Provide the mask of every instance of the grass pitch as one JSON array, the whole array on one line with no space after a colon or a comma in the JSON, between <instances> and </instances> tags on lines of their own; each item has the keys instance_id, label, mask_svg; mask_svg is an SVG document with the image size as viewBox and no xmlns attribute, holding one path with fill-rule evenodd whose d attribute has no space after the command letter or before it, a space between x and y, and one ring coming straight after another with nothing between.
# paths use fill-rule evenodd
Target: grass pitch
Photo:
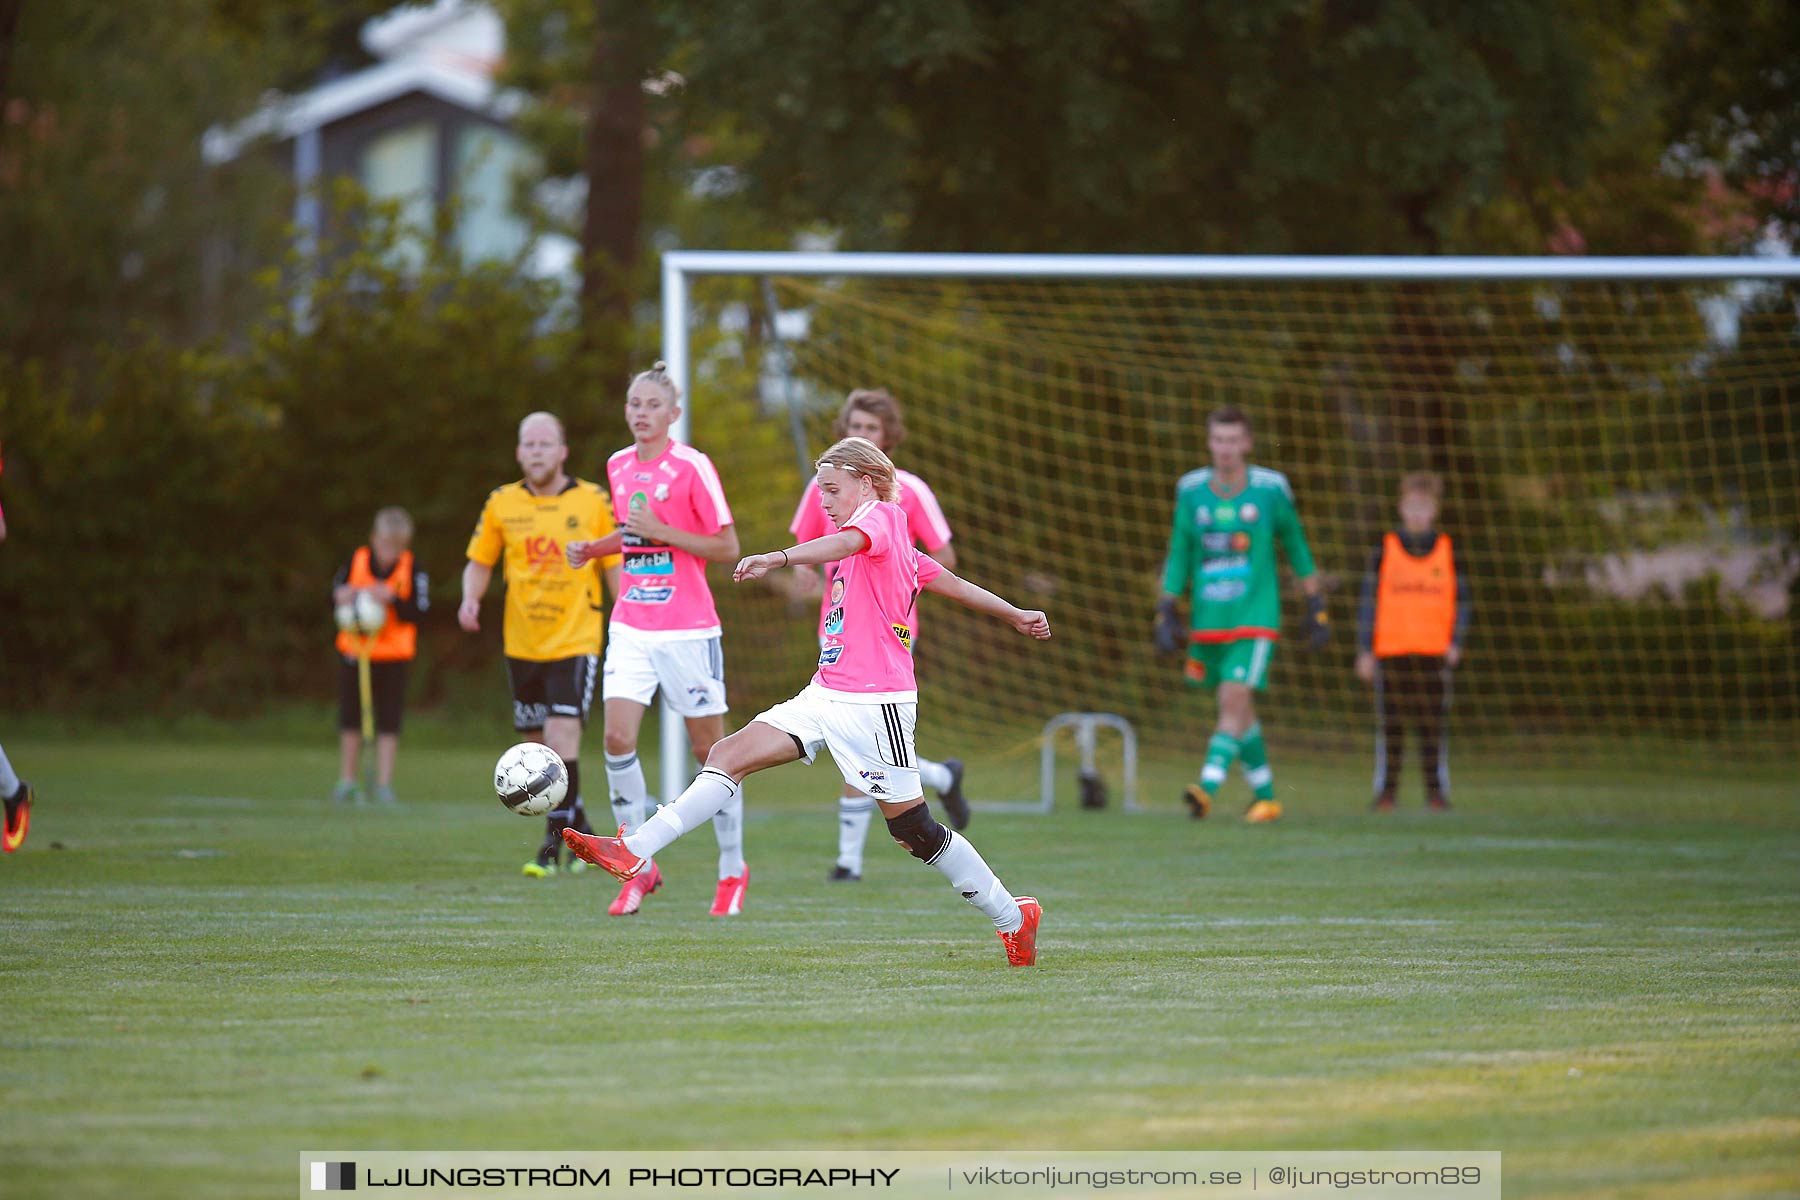
<instances>
[{"instance_id":1,"label":"grass pitch","mask_svg":"<svg viewBox=\"0 0 1800 1200\"><path fill-rule=\"evenodd\" d=\"M875 830L864 883L825 884L835 842L832 768L785 768L750 782L747 830L753 881L742 918L710 919L711 832L691 834L661 859L671 882L630 920L603 915L616 885L597 873L537 882L518 875L542 827L502 812L485 781L504 734L478 749L402 748L402 810L331 810L332 747L8 737L12 760L43 792L29 842L1 864L0 1194L55 1197L289 1194L299 1150L656 1148L1501 1149L1508 1196L1774 1196L1800 1193L1800 793L1790 772L1722 784L1646 771L1596 781L1464 767L1452 815L1367 815L1363 764L1310 767L1274 750L1288 818L1274 827L1244 827L1236 789L1215 820L1192 823L1171 803L1189 764L1148 764L1144 816L1064 810L1050 817L979 815L969 833L1009 886L1045 902L1039 967L1010 971L987 921ZM971 794L1024 793L1030 764L974 767Z\"/></svg>"}]
</instances>

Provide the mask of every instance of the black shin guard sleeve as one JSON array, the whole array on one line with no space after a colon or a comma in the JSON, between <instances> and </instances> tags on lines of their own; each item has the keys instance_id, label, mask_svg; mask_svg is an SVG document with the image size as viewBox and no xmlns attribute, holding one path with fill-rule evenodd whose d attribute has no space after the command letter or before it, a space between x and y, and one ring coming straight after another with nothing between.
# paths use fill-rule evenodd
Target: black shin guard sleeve
<instances>
[{"instance_id":1,"label":"black shin guard sleeve","mask_svg":"<svg viewBox=\"0 0 1800 1200\"><path fill-rule=\"evenodd\" d=\"M887 819L886 824L891 836L919 860L928 863L933 862L943 851L952 835L931 814L926 804L922 801L898 816Z\"/></svg>"},{"instance_id":2,"label":"black shin guard sleeve","mask_svg":"<svg viewBox=\"0 0 1800 1200\"><path fill-rule=\"evenodd\" d=\"M553 833L564 826L574 825L579 817L583 816L581 806L579 760L571 759L565 762L567 778L567 790L562 803L546 816Z\"/></svg>"}]
</instances>

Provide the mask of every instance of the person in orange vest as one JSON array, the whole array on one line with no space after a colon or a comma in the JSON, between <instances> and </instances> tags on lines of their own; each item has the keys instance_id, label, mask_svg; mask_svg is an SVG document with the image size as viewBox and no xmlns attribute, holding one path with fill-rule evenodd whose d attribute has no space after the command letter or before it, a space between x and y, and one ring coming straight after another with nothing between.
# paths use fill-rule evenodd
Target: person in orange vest
<instances>
[{"instance_id":1,"label":"person in orange vest","mask_svg":"<svg viewBox=\"0 0 1800 1200\"><path fill-rule=\"evenodd\" d=\"M428 576L418 566L410 549L414 526L411 517L403 507L385 507L376 513L368 545L358 547L336 573L333 584L333 605L351 604L357 591L368 591L388 607L385 622L369 640L372 703L376 738L376 803L395 804L392 782L402 718L408 664L416 655L417 623L429 606ZM340 658L340 776L332 794L334 802L361 801L357 778L362 740L358 656L362 636L354 632L339 632L336 645Z\"/></svg>"},{"instance_id":2,"label":"person in orange vest","mask_svg":"<svg viewBox=\"0 0 1800 1200\"><path fill-rule=\"evenodd\" d=\"M1372 555L1363 583L1359 620L1358 677L1373 685L1378 719L1373 809L1387 812L1395 807L1407 725L1418 731L1428 809L1443 810L1450 808L1447 728L1452 672L1459 665L1470 612L1467 583L1459 576L1450 537L1436 529L1443 482L1432 472L1415 472L1403 478L1399 505L1401 528L1387 532Z\"/></svg>"}]
</instances>

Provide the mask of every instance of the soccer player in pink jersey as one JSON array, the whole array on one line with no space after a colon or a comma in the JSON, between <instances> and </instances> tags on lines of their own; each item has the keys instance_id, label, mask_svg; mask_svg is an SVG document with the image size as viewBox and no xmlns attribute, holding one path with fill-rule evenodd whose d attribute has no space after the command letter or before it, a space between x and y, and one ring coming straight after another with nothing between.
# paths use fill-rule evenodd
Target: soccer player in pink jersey
<instances>
[{"instance_id":1,"label":"soccer player in pink jersey","mask_svg":"<svg viewBox=\"0 0 1800 1200\"><path fill-rule=\"evenodd\" d=\"M954 570L957 564L952 531L930 487L918 475L896 468L898 503L905 514L912 541L943 568ZM864 437L890 456L906 435L900 403L885 389L856 389L849 394L834 425L835 437ZM839 800L837 858L827 880L844 882L860 880L866 839L876 807L873 798L847 783ZM937 791L952 828L959 831L969 824L970 809L962 790L964 764L956 757L939 762L919 757L918 767L923 785ZM807 483L789 529L799 543L827 535L832 529L816 479ZM839 599L834 594L837 564L825 564L822 583L818 568L797 565L793 569L801 594L821 597L819 634L822 643ZM912 622L914 645L919 637L917 612Z\"/></svg>"},{"instance_id":2,"label":"soccer player in pink jersey","mask_svg":"<svg viewBox=\"0 0 1800 1200\"><path fill-rule=\"evenodd\" d=\"M721 737L727 708L720 622L705 574L706 562L734 562L741 550L717 470L705 454L672 438L669 431L680 414L680 394L661 361L632 379L624 410L635 443L611 456L606 468L619 532L605 538L567 544L571 565L622 551L621 586L609 623L602 686L606 772L620 829L636 829L644 820L650 797L636 748L644 712L660 688L664 703L683 717L696 758L702 764ZM713 819L719 848L717 887L710 914L729 917L742 911L749 874L743 855L741 797L734 797ZM610 915L631 915L662 882L662 874L653 862L625 884L608 909Z\"/></svg>"},{"instance_id":3,"label":"soccer player in pink jersey","mask_svg":"<svg viewBox=\"0 0 1800 1200\"><path fill-rule=\"evenodd\" d=\"M841 628L826 637L811 684L795 697L764 712L742 729L713 745L704 768L680 797L631 831L609 838L565 830L564 841L577 856L629 881L645 870L656 853L728 806L741 801L741 781L751 773L799 760L811 763L821 746L829 750L845 780L876 799L893 838L919 859L936 867L965 899L993 920L1011 966L1033 965L1042 906L1033 897L1013 897L965 837L938 824L927 807L913 751L917 693L910 646L911 623L921 588L1008 622L1022 634L1046 640L1051 634L1044 612L1022 610L953 574L914 548L898 493L893 464L871 441L854 437L839 441L816 463L823 504L837 531L784 550L743 558L733 572L736 581L760 578L781 567L837 562L843 587Z\"/></svg>"}]
</instances>

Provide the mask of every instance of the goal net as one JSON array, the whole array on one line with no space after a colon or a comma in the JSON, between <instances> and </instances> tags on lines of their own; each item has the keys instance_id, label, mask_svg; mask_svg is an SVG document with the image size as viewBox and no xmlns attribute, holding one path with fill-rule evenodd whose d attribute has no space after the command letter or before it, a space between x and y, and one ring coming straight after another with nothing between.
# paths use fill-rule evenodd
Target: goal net
<instances>
[{"instance_id":1,"label":"goal net","mask_svg":"<svg viewBox=\"0 0 1800 1200\"><path fill-rule=\"evenodd\" d=\"M755 274L684 275L682 365L693 400L693 440L715 458L736 509L745 552L783 545L809 460L831 442L830 422L850 389L882 386L903 402L907 436L892 456L933 487L954 530L960 573L1052 618L1055 640L1034 646L992 621L929 596L922 600L920 744L1024 746L1051 715L1093 709L1126 715L1149 747L1200 753L1214 707L1152 650L1150 633L1178 477L1207 462L1205 414L1230 403L1255 421L1254 462L1286 473L1329 598L1334 641L1322 654L1304 649L1299 592L1288 578L1283 633L1259 707L1272 741L1324 751L1366 751L1372 732L1371 692L1353 673L1363 575L1384 531L1395 527L1401 476L1428 469L1444 480L1442 517L1473 607L1451 718L1459 752L1506 752L1525 743L1554 744L1568 762L1610 761L1680 743L1718 761L1792 754L1800 731L1800 308L1800 280L1775 265L1763 279L1721 278L1042 278L785 273L767 263ZM724 588L722 597L734 712L749 713L798 689L813 665L815 605L767 588Z\"/></svg>"}]
</instances>

